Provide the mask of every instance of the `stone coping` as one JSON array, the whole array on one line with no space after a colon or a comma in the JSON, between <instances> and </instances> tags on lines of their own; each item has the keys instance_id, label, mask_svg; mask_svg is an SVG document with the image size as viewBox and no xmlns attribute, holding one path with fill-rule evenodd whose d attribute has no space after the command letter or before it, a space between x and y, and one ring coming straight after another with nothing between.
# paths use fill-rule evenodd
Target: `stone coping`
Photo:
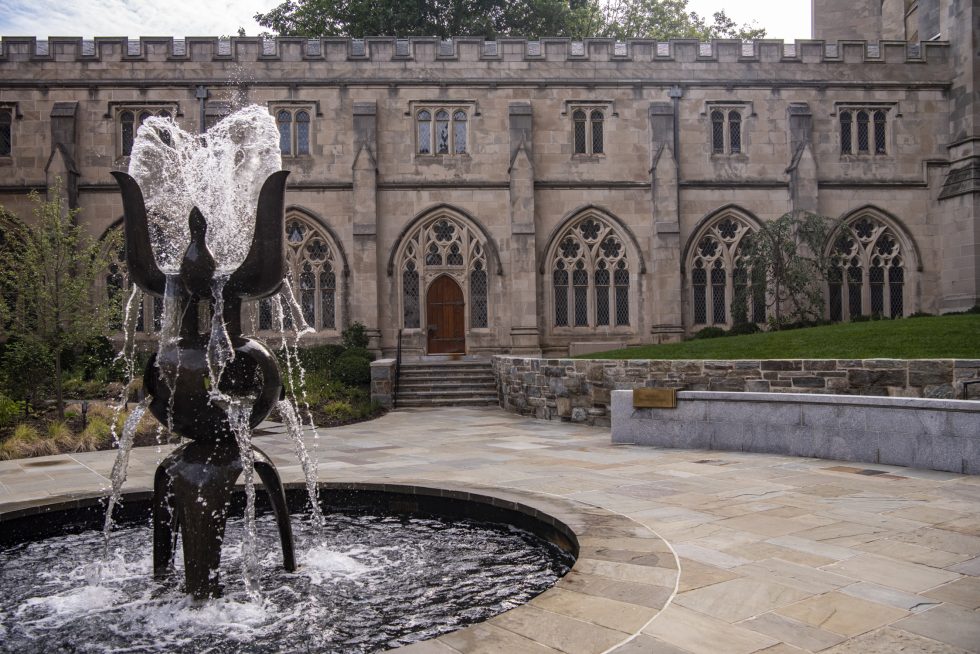
<instances>
[{"instance_id":1,"label":"stone coping","mask_svg":"<svg viewBox=\"0 0 980 654\"><path fill-rule=\"evenodd\" d=\"M380 492L400 495L457 500L519 513L568 536L563 548L576 550L577 558L570 571L553 586L527 603L486 620L428 640L398 648L399 652L415 654L474 654L496 652L553 652L568 638L574 639L576 653L598 654L632 641L657 617L677 592L681 565L671 547L651 529L619 513L555 496L467 484L420 485L409 480L402 483L387 479L376 482L357 481L320 483L320 489ZM0 504L0 525L53 511L89 508L98 504L105 494L85 492ZM124 494L124 499L149 501L152 490L139 486ZM284 484L293 491L306 487L295 482ZM478 508L473 513L478 517L482 510Z\"/></svg>"},{"instance_id":2,"label":"stone coping","mask_svg":"<svg viewBox=\"0 0 980 654\"><path fill-rule=\"evenodd\" d=\"M714 391L679 391L677 395L678 399L695 400L718 400L738 402L785 403L796 403L822 405L832 405L875 406L899 409L924 409L976 413L980 414L980 401L968 400L869 396L791 393L724 392Z\"/></svg>"}]
</instances>

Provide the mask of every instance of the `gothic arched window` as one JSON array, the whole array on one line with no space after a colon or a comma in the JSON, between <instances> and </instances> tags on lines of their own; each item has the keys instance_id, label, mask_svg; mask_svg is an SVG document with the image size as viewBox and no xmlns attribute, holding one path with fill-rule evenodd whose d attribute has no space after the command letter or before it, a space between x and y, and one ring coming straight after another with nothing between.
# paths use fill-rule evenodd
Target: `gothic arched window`
<instances>
[{"instance_id":1,"label":"gothic arched window","mask_svg":"<svg viewBox=\"0 0 980 654\"><path fill-rule=\"evenodd\" d=\"M595 155L604 153L604 123L605 115L603 111L599 109L578 108L572 112L573 137L573 153L579 155Z\"/></svg>"},{"instance_id":2,"label":"gothic arched window","mask_svg":"<svg viewBox=\"0 0 980 654\"><path fill-rule=\"evenodd\" d=\"M830 246L833 266L828 277L828 317L835 321L851 319L861 315L875 315L894 318L903 316L907 312L906 291L906 272L909 253L905 251L895 231L878 218L868 213L847 222L838 233Z\"/></svg>"},{"instance_id":3,"label":"gothic arched window","mask_svg":"<svg viewBox=\"0 0 980 654\"><path fill-rule=\"evenodd\" d=\"M339 330L341 323L339 295L343 264L336 246L326 233L303 215L293 213L286 216L285 229L287 275L305 321L311 327L318 331ZM270 330L274 328L274 315L271 299L266 299L259 302L258 330Z\"/></svg>"},{"instance_id":4,"label":"gothic arched window","mask_svg":"<svg viewBox=\"0 0 980 654\"><path fill-rule=\"evenodd\" d=\"M704 227L698 234L688 258L688 263L691 306L691 321L693 325L715 325L726 326L740 321L760 323L766 320L766 307L764 270L752 270L742 253L743 248L752 234L752 228L747 220L735 214L725 214Z\"/></svg>"},{"instance_id":5,"label":"gothic arched window","mask_svg":"<svg viewBox=\"0 0 980 654\"><path fill-rule=\"evenodd\" d=\"M280 153L284 156L304 156L310 154L311 118L311 112L308 108L281 107L274 110L279 136Z\"/></svg>"},{"instance_id":6,"label":"gothic arched window","mask_svg":"<svg viewBox=\"0 0 980 654\"><path fill-rule=\"evenodd\" d=\"M604 328L629 327L631 323L631 288L630 262L624 239L607 221L596 215L589 214L573 222L559 235L550 258L550 269L553 294L552 323L555 328Z\"/></svg>"},{"instance_id":7,"label":"gothic arched window","mask_svg":"<svg viewBox=\"0 0 980 654\"><path fill-rule=\"evenodd\" d=\"M485 242L481 235L464 220L448 214L440 214L422 222L405 238L399 258L402 327L410 329L419 328L424 323L424 291L434 279L442 275L450 275L459 285L465 297L466 324L470 330L489 327L489 265Z\"/></svg>"}]
</instances>

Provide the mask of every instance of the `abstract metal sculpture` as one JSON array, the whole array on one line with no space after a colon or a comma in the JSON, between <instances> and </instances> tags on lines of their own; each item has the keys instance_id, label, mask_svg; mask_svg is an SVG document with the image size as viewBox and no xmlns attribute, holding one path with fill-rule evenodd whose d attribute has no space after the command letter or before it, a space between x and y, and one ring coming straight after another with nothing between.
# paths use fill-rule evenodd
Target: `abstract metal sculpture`
<instances>
[{"instance_id":1,"label":"abstract metal sculpture","mask_svg":"<svg viewBox=\"0 0 980 654\"><path fill-rule=\"evenodd\" d=\"M199 332L198 303L207 301L215 311L212 293L216 264L205 242L207 222L196 206L189 215L191 239L180 266L176 291L176 314L180 319L176 348L164 348L147 363L143 383L152 399L148 407L157 419L191 441L175 450L156 469L153 503L154 575L163 578L171 572L178 531L181 535L184 558L186 591L197 599L221 595L218 572L222 543L235 482L244 470L241 453L228 407L215 400L210 388L208 350L211 334ZM261 299L277 293L284 278L283 221L284 191L288 171L279 171L267 178L260 192L252 245L242 265L229 276L222 289L223 315L234 355L220 374L217 391L230 398L247 398L252 407L248 421L250 429L261 423L282 396L283 386L275 356L260 342L241 336L241 301ZM166 278L153 257L145 199L137 181L125 173L113 172L123 196L126 257L130 278L144 291L160 298L165 294ZM277 521L286 571L296 570L292 533L281 478L268 456L249 444L254 454L254 467L269 495Z\"/></svg>"}]
</instances>

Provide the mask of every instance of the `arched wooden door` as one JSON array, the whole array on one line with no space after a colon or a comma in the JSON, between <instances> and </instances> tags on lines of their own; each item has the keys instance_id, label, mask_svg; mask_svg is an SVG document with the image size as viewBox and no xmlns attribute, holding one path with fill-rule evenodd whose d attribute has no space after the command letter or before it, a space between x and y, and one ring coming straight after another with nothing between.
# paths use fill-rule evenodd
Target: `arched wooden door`
<instances>
[{"instance_id":1,"label":"arched wooden door","mask_svg":"<svg viewBox=\"0 0 980 654\"><path fill-rule=\"evenodd\" d=\"M448 275L442 275L435 280L428 289L426 296L427 342L427 350L428 354L465 353L465 344L464 299L462 290L457 282Z\"/></svg>"}]
</instances>

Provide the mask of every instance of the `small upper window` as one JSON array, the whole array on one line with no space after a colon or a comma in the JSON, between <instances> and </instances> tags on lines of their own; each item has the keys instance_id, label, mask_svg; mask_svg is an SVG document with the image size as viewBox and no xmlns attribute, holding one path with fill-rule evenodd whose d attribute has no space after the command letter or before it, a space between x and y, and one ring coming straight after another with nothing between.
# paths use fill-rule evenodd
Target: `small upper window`
<instances>
[{"instance_id":1,"label":"small upper window","mask_svg":"<svg viewBox=\"0 0 980 654\"><path fill-rule=\"evenodd\" d=\"M736 108L715 107L710 113L711 129L711 154L743 154L743 137L742 128L743 108Z\"/></svg>"},{"instance_id":2,"label":"small upper window","mask_svg":"<svg viewBox=\"0 0 980 654\"><path fill-rule=\"evenodd\" d=\"M417 107L415 113L417 141L416 152L421 155L462 155L468 153L468 139L469 113L466 109L449 107Z\"/></svg>"},{"instance_id":3,"label":"small upper window","mask_svg":"<svg viewBox=\"0 0 980 654\"><path fill-rule=\"evenodd\" d=\"M121 156L130 156L139 128L148 119L152 117L170 118L173 114L171 110L154 107L127 107L120 110L118 114L117 132L119 141ZM170 143L170 133L162 133L160 138L166 143Z\"/></svg>"},{"instance_id":4,"label":"small upper window","mask_svg":"<svg viewBox=\"0 0 980 654\"><path fill-rule=\"evenodd\" d=\"M7 157L11 156L12 150L12 110L9 108L0 108L0 157Z\"/></svg>"},{"instance_id":5,"label":"small upper window","mask_svg":"<svg viewBox=\"0 0 980 654\"><path fill-rule=\"evenodd\" d=\"M603 111L598 109L577 108L572 113L574 155L596 155L604 153L604 121L605 115Z\"/></svg>"},{"instance_id":6,"label":"small upper window","mask_svg":"<svg viewBox=\"0 0 980 654\"><path fill-rule=\"evenodd\" d=\"M887 130L888 108L849 107L839 110L840 140L840 154L855 155L887 155Z\"/></svg>"},{"instance_id":7,"label":"small upper window","mask_svg":"<svg viewBox=\"0 0 980 654\"><path fill-rule=\"evenodd\" d=\"M278 108L275 112L276 121L279 134L280 151L282 156L305 156L310 154L311 111L307 108Z\"/></svg>"}]
</instances>

